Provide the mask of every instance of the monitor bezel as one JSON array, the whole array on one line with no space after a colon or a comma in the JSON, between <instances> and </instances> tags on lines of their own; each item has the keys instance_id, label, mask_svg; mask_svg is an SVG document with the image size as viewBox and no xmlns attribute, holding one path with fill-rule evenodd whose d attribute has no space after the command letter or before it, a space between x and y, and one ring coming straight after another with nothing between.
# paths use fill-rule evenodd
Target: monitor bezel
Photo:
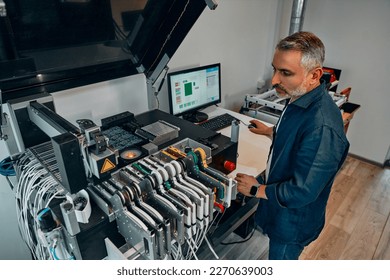
<instances>
[{"instance_id":1,"label":"monitor bezel","mask_svg":"<svg viewBox=\"0 0 390 280\"><path fill-rule=\"evenodd\" d=\"M188 68L181 70L167 73L168 88L169 108L169 110L170 114L178 117L196 112L207 107L221 103L222 99L221 80L221 63L212 63L214 64L210 64L202 66ZM175 76L188 73L193 72L201 71L210 68L216 68L214 67L218 67L218 78L219 88L218 99L199 106L191 108L191 109L178 113L174 114L173 110L174 108L173 99L171 87L172 76Z\"/></svg>"}]
</instances>

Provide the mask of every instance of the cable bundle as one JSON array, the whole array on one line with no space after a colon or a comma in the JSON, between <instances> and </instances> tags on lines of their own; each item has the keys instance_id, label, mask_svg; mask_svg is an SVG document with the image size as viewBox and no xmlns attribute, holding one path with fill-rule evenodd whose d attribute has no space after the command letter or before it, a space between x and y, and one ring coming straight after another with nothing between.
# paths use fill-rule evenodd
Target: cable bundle
<instances>
[{"instance_id":1,"label":"cable bundle","mask_svg":"<svg viewBox=\"0 0 390 280\"><path fill-rule=\"evenodd\" d=\"M157 245L155 250L146 257L152 259L159 258L164 259L183 260L198 259L197 252L203 245L207 245L216 258L219 259L207 237L214 224L218 224L223 215L224 211L216 211L214 215L215 195L213 189L190 177L187 172L192 162L183 160L179 161L167 157L171 154L166 153L164 159L157 156L149 156L127 166L119 171L110 182L103 183L95 190L99 193L115 194L115 188L127 198L124 203L127 207L127 211L138 217L146 225L154 226L154 216L148 213L145 204L154 209L170 221L173 226L172 245L167 238L159 240L159 236L150 246ZM213 180L210 175L206 183L222 186L222 182L218 180ZM183 218L177 217L170 213L171 206L177 214L183 210ZM123 208L121 204L118 214L118 224L126 221L121 221ZM139 240L131 239L130 246L136 246ZM166 204L166 208L160 206L159 201ZM180 151L175 150L171 152L179 155ZM221 198L217 199L223 199L224 195L220 194ZM127 190L129 194L125 195Z\"/></svg>"},{"instance_id":2,"label":"cable bundle","mask_svg":"<svg viewBox=\"0 0 390 280\"><path fill-rule=\"evenodd\" d=\"M19 181L15 189L16 206L16 210L20 233L23 239L32 252L34 259L49 259L53 258L52 256L43 243L39 235L39 225L36 219L39 211L40 210L49 206L50 202L55 198L63 197L63 188L59 186L56 180L51 175L33 155L28 151L16 162L16 171Z\"/></svg>"},{"instance_id":3,"label":"cable bundle","mask_svg":"<svg viewBox=\"0 0 390 280\"><path fill-rule=\"evenodd\" d=\"M186 244L182 245L176 242L172 246L171 258L174 260L189 260L194 259L198 260L197 253L198 249L202 246L203 242L205 241L207 245L213 254L216 259L219 259L219 257L216 253L212 245L208 239L207 235L210 231L212 227L211 227L217 219L219 214L220 216L219 221L223 215L218 213L214 218L212 222L208 228L204 230L198 228L197 232L194 236L190 238L186 237Z\"/></svg>"}]
</instances>

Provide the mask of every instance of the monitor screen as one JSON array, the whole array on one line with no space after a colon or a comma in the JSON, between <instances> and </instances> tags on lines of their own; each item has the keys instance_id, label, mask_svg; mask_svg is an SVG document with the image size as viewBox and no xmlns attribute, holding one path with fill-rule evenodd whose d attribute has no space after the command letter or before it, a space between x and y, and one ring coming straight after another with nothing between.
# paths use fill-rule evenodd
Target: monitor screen
<instances>
[{"instance_id":1,"label":"monitor screen","mask_svg":"<svg viewBox=\"0 0 390 280\"><path fill-rule=\"evenodd\" d=\"M176 116L183 116L183 118L193 122L200 122L207 119L207 114L198 111L199 110L221 102L221 67L220 62L216 64L213 64L169 73L167 77L168 81L168 89L170 113Z\"/></svg>"}]
</instances>

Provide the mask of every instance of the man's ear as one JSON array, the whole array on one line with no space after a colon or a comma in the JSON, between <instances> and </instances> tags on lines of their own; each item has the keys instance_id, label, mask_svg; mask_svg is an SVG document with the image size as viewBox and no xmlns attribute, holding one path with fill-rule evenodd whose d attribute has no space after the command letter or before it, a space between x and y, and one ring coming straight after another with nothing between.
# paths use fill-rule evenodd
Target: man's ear
<instances>
[{"instance_id":1,"label":"man's ear","mask_svg":"<svg viewBox=\"0 0 390 280\"><path fill-rule=\"evenodd\" d=\"M316 68L311 71L310 80L309 82L310 84L314 84L318 83L323 74L323 69L320 67L318 67Z\"/></svg>"}]
</instances>

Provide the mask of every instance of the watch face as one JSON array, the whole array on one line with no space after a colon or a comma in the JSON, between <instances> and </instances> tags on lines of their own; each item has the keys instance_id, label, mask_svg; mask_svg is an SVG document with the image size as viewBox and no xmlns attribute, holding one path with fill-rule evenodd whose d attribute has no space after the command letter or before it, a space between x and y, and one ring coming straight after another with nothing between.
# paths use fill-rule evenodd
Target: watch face
<instances>
[{"instance_id":1,"label":"watch face","mask_svg":"<svg viewBox=\"0 0 390 280\"><path fill-rule=\"evenodd\" d=\"M252 186L250 192L251 195L254 196L257 194L258 186Z\"/></svg>"}]
</instances>

